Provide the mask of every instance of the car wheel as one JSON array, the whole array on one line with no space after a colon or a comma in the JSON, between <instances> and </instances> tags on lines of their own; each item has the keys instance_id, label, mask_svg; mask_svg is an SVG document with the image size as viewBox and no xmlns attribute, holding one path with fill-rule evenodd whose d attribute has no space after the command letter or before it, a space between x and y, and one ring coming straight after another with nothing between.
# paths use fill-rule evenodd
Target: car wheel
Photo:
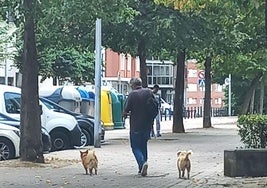
<instances>
[{"instance_id":1,"label":"car wheel","mask_svg":"<svg viewBox=\"0 0 267 188\"><path fill-rule=\"evenodd\" d=\"M10 159L15 157L15 149L11 141L5 138L2 138L1 136L0 141L0 160L5 160Z\"/></svg>"},{"instance_id":2,"label":"car wheel","mask_svg":"<svg viewBox=\"0 0 267 188\"><path fill-rule=\"evenodd\" d=\"M52 150L53 151L66 149L70 147L69 140L66 134L65 134L61 132L55 132L51 134Z\"/></svg>"},{"instance_id":3,"label":"car wheel","mask_svg":"<svg viewBox=\"0 0 267 188\"><path fill-rule=\"evenodd\" d=\"M81 128L81 144L82 146L86 146L90 144L92 140L92 138L89 132L85 129Z\"/></svg>"}]
</instances>

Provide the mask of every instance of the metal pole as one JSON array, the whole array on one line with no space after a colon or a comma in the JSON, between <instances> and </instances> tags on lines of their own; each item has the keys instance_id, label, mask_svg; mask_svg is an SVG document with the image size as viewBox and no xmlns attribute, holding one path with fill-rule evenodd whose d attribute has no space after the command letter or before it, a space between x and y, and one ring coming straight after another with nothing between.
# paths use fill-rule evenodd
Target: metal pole
<instances>
[{"instance_id":1,"label":"metal pole","mask_svg":"<svg viewBox=\"0 0 267 188\"><path fill-rule=\"evenodd\" d=\"M95 52L96 50L95 59L95 113L94 132L94 147L99 148L101 147L100 135L101 129L101 121L100 123L101 117L100 119L101 115L101 19L97 19L96 22L95 44Z\"/></svg>"},{"instance_id":2,"label":"metal pole","mask_svg":"<svg viewBox=\"0 0 267 188\"><path fill-rule=\"evenodd\" d=\"M8 85L8 67L7 56L6 54L4 62L5 66L5 85ZM10 13L6 12L6 20L9 28L9 14ZM5 53L7 54L8 53L7 46L7 40L5 43Z\"/></svg>"},{"instance_id":3,"label":"metal pole","mask_svg":"<svg viewBox=\"0 0 267 188\"><path fill-rule=\"evenodd\" d=\"M201 114L202 112L202 117L204 117L204 95L205 97L204 93L205 95L204 90L204 85L201 86L202 90L202 110Z\"/></svg>"},{"instance_id":4,"label":"metal pole","mask_svg":"<svg viewBox=\"0 0 267 188\"><path fill-rule=\"evenodd\" d=\"M231 74L229 74L229 78L228 93L228 116L231 116Z\"/></svg>"},{"instance_id":5,"label":"metal pole","mask_svg":"<svg viewBox=\"0 0 267 188\"><path fill-rule=\"evenodd\" d=\"M6 58L7 58L6 56L4 61L5 67L5 85L8 85L8 63ZM5 50L7 54L7 47L5 47Z\"/></svg>"}]
</instances>

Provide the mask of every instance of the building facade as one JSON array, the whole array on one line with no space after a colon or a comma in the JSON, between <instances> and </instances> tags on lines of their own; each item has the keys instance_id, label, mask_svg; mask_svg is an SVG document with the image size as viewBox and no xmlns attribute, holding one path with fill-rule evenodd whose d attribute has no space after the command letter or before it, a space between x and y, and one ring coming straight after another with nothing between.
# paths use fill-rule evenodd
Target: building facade
<instances>
[{"instance_id":1,"label":"building facade","mask_svg":"<svg viewBox=\"0 0 267 188\"><path fill-rule=\"evenodd\" d=\"M185 106L188 107L201 107L203 106L205 87L205 78L204 80L205 75L204 71L198 68L197 62L194 60L188 60L186 64L187 75L185 83ZM220 108L224 106L223 102L224 98L223 86L218 84L212 84L211 89L211 107L214 108Z\"/></svg>"},{"instance_id":2,"label":"building facade","mask_svg":"<svg viewBox=\"0 0 267 188\"><path fill-rule=\"evenodd\" d=\"M138 58L134 58L129 55L120 54L112 51L113 50L105 50L105 71L103 79L103 83L109 84L123 94L127 94L130 90L128 83L131 77L136 77L140 76L140 63ZM176 67L172 61L146 60L147 70L147 75L148 87L152 88L154 84L158 84L160 87L160 93L163 99L169 103L173 104L174 96L174 91L176 76ZM205 75L204 71L199 68L197 62L194 60L189 60L186 62L185 79L185 84L184 93L185 98L184 103L186 108L198 108L203 106L205 86L205 81L204 79ZM211 91L211 108L219 108L223 107L224 94L223 90L223 86L218 84L212 84Z\"/></svg>"},{"instance_id":3,"label":"building facade","mask_svg":"<svg viewBox=\"0 0 267 188\"><path fill-rule=\"evenodd\" d=\"M132 77L139 77L140 75L140 67L139 58L134 58L130 55L128 54L124 54L115 52L110 49L106 49L103 56L104 64L103 75L102 79L103 85L109 85L116 89L121 93L126 95L130 92L129 82Z\"/></svg>"}]
</instances>

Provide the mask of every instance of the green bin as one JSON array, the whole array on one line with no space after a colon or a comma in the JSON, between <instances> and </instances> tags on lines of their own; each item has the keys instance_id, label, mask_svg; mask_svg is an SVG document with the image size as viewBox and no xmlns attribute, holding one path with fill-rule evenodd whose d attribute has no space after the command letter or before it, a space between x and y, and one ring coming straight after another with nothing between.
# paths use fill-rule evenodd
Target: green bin
<instances>
[{"instance_id":1,"label":"green bin","mask_svg":"<svg viewBox=\"0 0 267 188\"><path fill-rule=\"evenodd\" d=\"M125 124L122 116L123 110L123 106L124 106L121 94L120 94L115 90L111 89L113 90L110 90L110 94L112 103L112 117L114 125L114 129L121 129L125 128Z\"/></svg>"}]
</instances>

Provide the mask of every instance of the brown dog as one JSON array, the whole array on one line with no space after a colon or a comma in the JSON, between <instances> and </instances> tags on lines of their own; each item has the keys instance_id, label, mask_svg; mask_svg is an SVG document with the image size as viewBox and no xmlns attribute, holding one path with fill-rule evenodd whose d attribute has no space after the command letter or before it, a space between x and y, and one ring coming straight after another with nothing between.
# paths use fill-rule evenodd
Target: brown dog
<instances>
[{"instance_id":1,"label":"brown dog","mask_svg":"<svg viewBox=\"0 0 267 188\"><path fill-rule=\"evenodd\" d=\"M185 168L187 171L187 178L189 179L190 174L191 164L189 157L192 153L192 151L178 151L177 154L178 159L177 160L177 165L179 173L179 178L184 177L185 172Z\"/></svg>"},{"instance_id":2,"label":"brown dog","mask_svg":"<svg viewBox=\"0 0 267 188\"><path fill-rule=\"evenodd\" d=\"M95 154L95 151L91 150L87 150L85 151L80 151L80 155L82 162L83 165L87 175L88 173L88 169L90 174L91 176L92 174L93 169L95 170L95 174L97 174L98 164L98 160Z\"/></svg>"}]
</instances>

